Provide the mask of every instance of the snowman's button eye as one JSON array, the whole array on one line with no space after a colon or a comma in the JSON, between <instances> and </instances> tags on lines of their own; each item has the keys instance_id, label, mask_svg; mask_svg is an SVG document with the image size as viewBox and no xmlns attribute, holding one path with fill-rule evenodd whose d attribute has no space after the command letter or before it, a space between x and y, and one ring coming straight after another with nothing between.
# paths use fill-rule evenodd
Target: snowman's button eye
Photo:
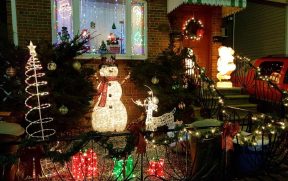
<instances>
[{"instance_id":1,"label":"snowman's button eye","mask_svg":"<svg viewBox=\"0 0 288 181\"><path fill-rule=\"evenodd\" d=\"M112 109L112 105L109 105L109 108Z\"/></svg>"},{"instance_id":2,"label":"snowman's button eye","mask_svg":"<svg viewBox=\"0 0 288 181\"><path fill-rule=\"evenodd\" d=\"M111 86L111 83L108 83L108 86Z\"/></svg>"},{"instance_id":3,"label":"snowman's button eye","mask_svg":"<svg viewBox=\"0 0 288 181\"><path fill-rule=\"evenodd\" d=\"M109 93L109 97L112 97L111 93L110 95Z\"/></svg>"}]
</instances>

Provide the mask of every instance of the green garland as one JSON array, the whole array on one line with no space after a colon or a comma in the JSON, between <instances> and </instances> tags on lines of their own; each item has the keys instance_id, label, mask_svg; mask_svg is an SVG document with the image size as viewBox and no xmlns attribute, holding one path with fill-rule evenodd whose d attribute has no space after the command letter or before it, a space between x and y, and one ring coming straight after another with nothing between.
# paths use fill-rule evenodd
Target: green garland
<instances>
[{"instance_id":1,"label":"green garland","mask_svg":"<svg viewBox=\"0 0 288 181\"><path fill-rule=\"evenodd\" d=\"M47 141L39 141L31 139L26 139L22 141L19 145L20 149L19 147L17 154L8 154L0 155L0 164L3 165L10 165L16 163L18 159L22 156L19 152L19 150L24 149L22 148L33 147L39 145L43 146L44 150L43 148L44 153L40 155L43 158L48 158L52 160L54 162L59 162L63 164L67 161L69 161L71 157L77 153L83 148L85 147L88 142L92 140L99 143L103 148L107 149L110 156L116 158L123 157L130 154L135 148L135 136L134 138L132 134L127 135L126 140L126 144L124 148L123 149L115 148L114 148L113 144L108 144L107 142L110 136L111 135L105 136L102 133L91 131L81 135L74 139L73 138L70 140L75 140L72 145L68 150L64 152L54 151L50 151L47 144ZM64 140L67 141L69 140Z\"/></svg>"}]
</instances>

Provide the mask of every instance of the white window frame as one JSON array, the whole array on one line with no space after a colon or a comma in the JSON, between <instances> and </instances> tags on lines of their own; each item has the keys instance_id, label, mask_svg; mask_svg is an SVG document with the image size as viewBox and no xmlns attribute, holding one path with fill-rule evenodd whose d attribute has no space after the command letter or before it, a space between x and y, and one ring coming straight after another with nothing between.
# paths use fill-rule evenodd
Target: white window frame
<instances>
[{"instance_id":1,"label":"white window frame","mask_svg":"<svg viewBox=\"0 0 288 181\"><path fill-rule=\"evenodd\" d=\"M126 50L126 54L116 54L116 58L119 59L128 59L143 60L147 59L148 55L147 32L147 2L144 0L139 0L144 3L144 25L145 23L144 30L144 55L132 55L132 48L127 48ZM80 0L72 0L72 6L73 28L73 34L77 34L80 30ZM133 0L126 0L126 22L125 26L126 30L126 47L131 47L132 40L131 39L131 8L131 1ZM52 38L52 42L55 43L57 42L57 33L55 29L56 19L54 12L55 1L51 0L51 16ZM77 57L77 59L89 59L91 58L100 59L100 55L98 54L86 53Z\"/></svg>"}]
</instances>

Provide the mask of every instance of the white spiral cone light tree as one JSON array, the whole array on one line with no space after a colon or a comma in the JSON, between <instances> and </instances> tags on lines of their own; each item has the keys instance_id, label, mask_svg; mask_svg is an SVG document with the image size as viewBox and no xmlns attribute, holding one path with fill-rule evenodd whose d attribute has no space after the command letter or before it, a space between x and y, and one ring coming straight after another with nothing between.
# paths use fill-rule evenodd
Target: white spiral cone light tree
<instances>
[{"instance_id":1,"label":"white spiral cone light tree","mask_svg":"<svg viewBox=\"0 0 288 181\"><path fill-rule=\"evenodd\" d=\"M53 121L52 117L47 116L47 109L51 106L49 103L45 103L44 96L49 95L49 92L42 90L42 87L46 85L47 81L42 80L45 73L41 72L42 68L41 64L37 57L37 54L35 50L36 46L30 41L30 45L28 46L30 53L30 57L25 67L25 73L26 77L25 82L27 85L25 90L29 95L25 101L25 106L29 109L25 115L25 119L29 122L28 126L26 127L26 131L29 137L44 140L53 135L57 132L53 129L46 128L43 126Z\"/></svg>"}]
</instances>

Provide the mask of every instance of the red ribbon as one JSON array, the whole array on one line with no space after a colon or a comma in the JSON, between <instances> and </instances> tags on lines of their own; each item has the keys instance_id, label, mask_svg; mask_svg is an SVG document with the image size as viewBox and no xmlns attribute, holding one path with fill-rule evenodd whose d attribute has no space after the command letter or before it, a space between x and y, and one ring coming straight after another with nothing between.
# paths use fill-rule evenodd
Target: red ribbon
<instances>
[{"instance_id":1,"label":"red ribbon","mask_svg":"<svg viewBox=\"0 0 288 181\"><path fill-rule=\"evenodd\" d=\"M100 87L99 85L97 99L98 99L100 95L100 100L98 104L99 107L105 107L107 98L108 82L111 81L115 81L116 79L116 77L115 76L112 76L108 77L102 77L102 81L100 83Z\"/></svg>"},{"instance_id":2,"label":"red ribbon","mask_svg":"<svg viewBox=\"0 0 288 181\"><path fill-rule=\"evenodd\" d=\"M232 150L234 149L233 144L233 137L237 134L240 129L239 123L238 122L234 123L228 122L226 123L225 123L223 127L222 140L222 149L227 151Z\"/></svg>"},{"instance_id":3,"label":"red ribbon","mask_svg":"<svg viewBox=\"0 0 288 181\"><path fill-rule=\"evenodd\" d=\"M34 172L36 177L41 176L42 174L40 160L42 157L43 151L41 147L39 146L35 146L37 147L29 148L29 147L24 149L20 151L20 161L24 168L24 175L25 177L29 176L33 178L33 172Z\"/></svg>"},{"instance_id":4,"label":"red ribbon","mask_svg":"<svg viewBox=\"0 0 288 181\"><path fill-rule=\"evenodd\" d=\"M135 140L135 144L137 148L136 152L139 154L143 154L146 153L146 143L143 132L140 130L143 129L145 127L145 123L144 121L140 121L138 122L133 122L131 123L127 126L127 130L131 132L136 139Z\"/></svg>"}]
</instances>

